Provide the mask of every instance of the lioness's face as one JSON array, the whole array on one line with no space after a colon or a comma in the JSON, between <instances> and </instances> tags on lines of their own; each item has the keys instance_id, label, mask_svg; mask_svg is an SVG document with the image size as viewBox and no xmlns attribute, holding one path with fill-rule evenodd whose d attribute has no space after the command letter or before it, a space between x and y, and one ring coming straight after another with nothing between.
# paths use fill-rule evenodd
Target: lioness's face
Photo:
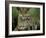
<instances>
[{"instance_id":1,"label":"lioness's face","mask_svg":"<svg viewBox=\"0 0 46 38\"><path fill-rule=\"evenodd\" d=\"M22 15L28 14L27 13L27 9L25 8L20 8L20 11Z\"/></svg>"},{"instance_id":2,"label":"lioness's face","mask_svg":"<svg viewBox=\"0 0 46 38\"><path fill-rule=\"evenodd\" d=\"M17 10L23 15L27 14L27 13L29 10L29 8L21 7L19 8L18 6Z\"/></svg>"}]
</instances>

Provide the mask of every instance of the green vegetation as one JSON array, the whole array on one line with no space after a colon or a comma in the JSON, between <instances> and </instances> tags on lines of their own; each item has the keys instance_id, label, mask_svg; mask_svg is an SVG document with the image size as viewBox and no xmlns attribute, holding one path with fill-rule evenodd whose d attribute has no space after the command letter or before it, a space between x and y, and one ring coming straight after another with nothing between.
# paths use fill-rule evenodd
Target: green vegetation
<instances>
[{"instance_id":1,"label":"green vegetation","mask_svg":"<svg viewBox=\"0 0 46 38\"><path fill-rule=\"evenodd\" d=\"M40 8L31 8L29 11L29 13L32 17L32 22L36 22L40 21Z\"/></svg>"}]
</instances>

